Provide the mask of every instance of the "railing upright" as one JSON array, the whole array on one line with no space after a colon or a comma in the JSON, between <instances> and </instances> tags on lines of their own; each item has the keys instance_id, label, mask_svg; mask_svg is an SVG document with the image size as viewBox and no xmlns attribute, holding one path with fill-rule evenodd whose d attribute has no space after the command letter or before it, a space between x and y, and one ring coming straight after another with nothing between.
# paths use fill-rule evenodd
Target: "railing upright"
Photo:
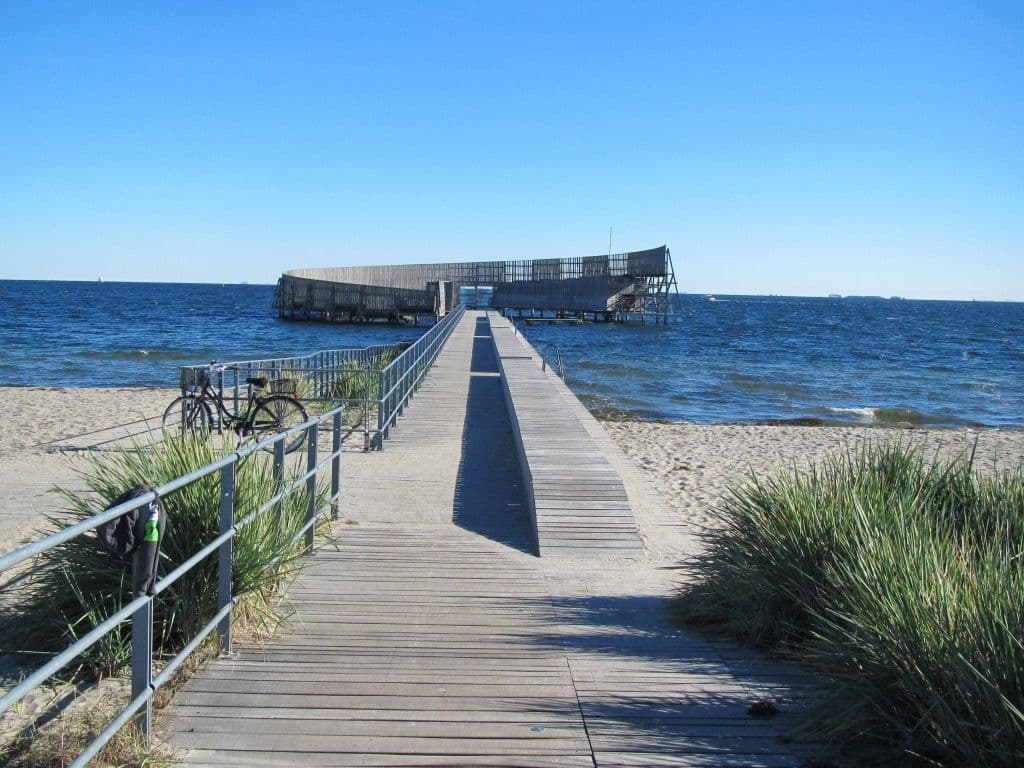
<instances>
[{"instance_id":1,"label":"railing upright","mask_svg":"<svg viewBox=\"0 0 1024 768\"><path fill-rule=\"evenodd\" d=\"M317 456L317 440L318 430L316 424L311 424L307 429L306 441L307 445L307 462L306 466L307 478L307 490L308 496L305 522L307 526L305 537L306 554L313 552L314 544L316 511L316 478Z\"/></svg>"},{"instance_id":2,"label":"railing upright","mask_svg":"<svg viewBox=\"0 0 1024 768\"><path fill-rule=\"evenodd\" d=\"M385 386L385 380L386 374L384 370L379 370L377 373L379 400L378 398L377 421L377 431L378 439L383 440L386 436L384 430L385 394L387 390Z\"/></svg>"},{"instance_id":3,"label":"railing upright","mask_svg":"<svg viewBox=\"0 0 1024 768\"><path fill-rule=\"evenodd\" d=\"M285 446L282 440L274 444L273 457L273 475L274 487L278 489L283 485L284 475ZM283 512L283 499L279 499L274 505L275 515L279 522Z\"/></svg>"},{"instance_id":4,"label":"railing upright","mask_svg":"<svg viewBox=\"0 0 1024 768\"><path fill-rule=\"evenodd\" d=\"M230 462L220 469L220 515L219 534L223 536L233 529L235 514L235 483L236 465ZM219 611L225 609L232 603L232 567L234 551L234 537L226 538L220 546L218 556L218 594L217 607ZM219 649L222 654L232 653L232 632L230 615L225 615L218 626Z\"/></svg>"},{"instance_id":5,"label":"railing upright","mask_svg":"<svg viewBox=\"0 0 1024 768\"><path fill-rule=\"evenodd\" d=\"M333 418L332 445L331 484L331 492L330 503L332 520L337 520L339 516L339 501L341 490L341 443L342 415L339 411Z\"/></svg>"}]
</instances>

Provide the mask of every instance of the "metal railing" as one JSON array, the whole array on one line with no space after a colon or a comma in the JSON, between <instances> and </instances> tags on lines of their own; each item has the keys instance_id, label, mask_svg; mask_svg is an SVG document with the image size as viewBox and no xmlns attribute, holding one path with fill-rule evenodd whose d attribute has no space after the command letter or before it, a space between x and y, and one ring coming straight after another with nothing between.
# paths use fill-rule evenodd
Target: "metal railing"
<instances>
[{"instance_id":1,"label":"metal railing","mask_svg":"<svg viewBox=\"0 0 1024 768\"><path fill-rule=\"evenodd\" d=\"M384 440L388 438L390 429L395 423L457 324L464 314L465 305L459 304L390 364L380 371L377 429L374 446L382 449Z\"/></svg>"},{"instance_id":2,"label":"metal railing","mask_svg":"<svg viewBox=\"0 0 1024 768\"><path fill-rule=\"evenodd\" d=\"M308 382L308 399L328 399L338 372L346 372L359 367L381 367L380 360L393 354L399 345L376 345L363 348L324 350L303 356L286 357L224 362L211 361L227 369L211 382L223 394L226 403L244 401L244 392L249 386L245 380L250 377L264 376L272 381L301 375ZM181 366L180 385L183 394L201 383L210 365Z\"/></svg>"},{"instance_id":3,"label":"metal railing","mask_svg":"<svg viewBox=\"0 0 1024 768\"><path fill-rule=\"evenodd\" d=\"M345 406L347 426L363 434L363 450L368 450L376 400L375 392L380 369L398 354L403 344L317 351L311 355L238 361L181 367L180 386L183 394L196 390L205 376L209 376L210 383L228 411L237 415L253 394L253 387L245 381L251 377L266 377L272 390L277 384L288 382L295 386L293 393L301 400ZM220 412L216 412L217 426L221 429Z\"/></svg>"},{"instance_id":4,"label":"metal railing","mask_svg":"<svg viewBox=\"0 0 1024 768\"><path fill-rule=\"evenodd\" d=\"M416 340L408 344L380 345L357 349L326 350L304 356L241 361L182 367L179 372L182 395L196 391L206 376L228 411L237 414L252 394L252 387L245 380L252 377L266 377L272 385L287 380L296 385L295 395L301 400L344 405L351 416L347 421L350 431L360 431L363 436L363 449L381 448L383 441L464 312L464 306L460 304Z\"/></svg>"},{"instance_id":5,"label":"metal railing","mask_svg":"<svg viewBox=\"0 0 1024 768\"><path fill-rule=\"evenodd\" d=\"M558 376L564 381L566 381L566 376L564 363L559 346L551 341L546 343L542 343L537 347L539 356L541 357L542 371L546 371L548 363L546 358L539 348L553 349L555 358L555 364L553 368ZM514 336L519 335L519 329L515 322L510 320L510 324L512 328ZM524 333L523 338L527 339Z\"/></svg>"},{"instance_id":6,"label":"metal railing","mask_svg":"<svg viewBox=\"0 0 1024 768\"><path fill-rule=\"evenodd\" d=\"M303 548L307 554L313 551L316 522L329 511L336 520L341 492L341 468L342 406L258 443L246 446L219 460L146 493L0 557L0 573L136 509L167 496L217 472L220 482L219 535L153 584L152 594L136 597L22 680L19 684L0 697L0 716L130 618L131 624L131 700L71 764L71 768L84 767L123 726L133 720L146 737L151 732L152 698L197 647L216 630L221 653L232 652L232 611L239 598L233 592L234 539L239 530L271 510L279 509L286 497L304 487L308 500L304 523L288 543L296 544L304 536ZM216 552L218 559L218 587L215 614L155 675L153 645L154 600L179 579ZM235 501L235 479L239 462L255 452L272 448L277 491L268 499L253 502L255 509L242 510L244 516L238 519ZM284 480L285 440L305 429L307 451L304 474ZM319 426L328 422L332 425L332 453L319 462L317 440ZM331 490L324 507L317 509L317 484L329 465Z\"/></svg>"},{"instance_id":7,"label":"metal railing","mask_svg":"<svg viewBox=\"0 0 1024 768\"><path fill-rule=\"evenodd\" d=\"M229 412L236 416L253 394L253 388L245 380L252 377L266 377L273 389L276 383L287 381L296 387L295 395L301 400L346 406L347 424L363 433L363 449L368 449L370 441L370 426L377 398L374 393L379 376L378 372L406 347L403 343L391 345L376 345L363 348L325 350L302 356L211 363L207 365L185 366L180 369L180 387L183 395L198 388L206 376ZM220 412L216 416L220 428Z\"/></svg>"},{"instance_id":8,"label":"metal railing","mask_svg":"<svg viewBox=\"0 0 1024 768\"><path fill-rule=\"evenodd\" d=\"M564 381L566 380L565 372L565 368L561 354L560 348L552 342L548 342L541 345L544 349L553 350L555 359L553 368L558 376ZM545 355L541 352L542 371L546 371L548 363Z\"/></svg>"}]
</instances>

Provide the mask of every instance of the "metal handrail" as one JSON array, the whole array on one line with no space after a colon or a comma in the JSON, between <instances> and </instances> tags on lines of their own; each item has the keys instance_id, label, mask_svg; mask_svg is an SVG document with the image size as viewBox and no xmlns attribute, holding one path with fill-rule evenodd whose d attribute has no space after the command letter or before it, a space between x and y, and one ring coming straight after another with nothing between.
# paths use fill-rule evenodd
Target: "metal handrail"
<instances>
[{"instance_id":1,"label":"metal handrail","mask_svg":"<svg viewBox=\"0 0 1024 768\"><path fill-rule=\"evenodd\" d=\"M124 725L134 718L145 737L151 732L152 700L155 692L216 628L221 653L231 653L232 643L231 613L239 598L232 593L233 545L237 531L256 516L276 508L284 496L304 486L308 495L305 525L295 537L305 536L305 554L313 552L316 521L328 512L337 520L340 494L342 419L343 405L252 445L245 446L218 460L69 527L0 556L0 573L88 531L217 472L220 476L220 523L218 536L153 585L153 594L136 597L0 697L1 715L131 617L131 700L69 766L83 768ZM153 673L153 598L215 551L218 555L218 585L217 610L206 624L154 677ZM274 453L274 477L278 479L279 490L273 497L236 522L235 479L238 462L255 452L272 446ZM307 449L306 471L286 486L284 482L284 443L301 430L306 432ZM333 451L325 460L317 462L317 439L319 425L331 421ZM324 507L316 510L316 487L321 471L330 465L331 492Z\"/></svg>"},{"instance_id":2,"label":"metal handrail","mask_svg":"<svg viewBox=\"0 0 1024 768\"><path fill-rule=\"evenodd\" d=\"M465 304L459 304L455 308L386 367L379 372L378 420L375 445L379 448L383 448L383 440L388 439L390 429L395 423L457 324L464 314Z\"/></svg>"},{"instance_id":3,"label":"metal handrail","mask_svg":"<svg viewBox=\"0 0 1024 768\"><path fill-rule=\"evenodd\" d=\"M372 393L376 371L380 369L383 357L394 353L396 345L374 345L366 347L325 350L302 356L219 362L215 360L203 365L184 366L180 367L180 388L183 395L199 387L203 381L208 381L227 411L236 417L253 394L253 387L245 381L251 377L264 376L272 382L291 379L300 379L306 383L306 391L302 392L301 400L326 402L346 406L347 413L359 412L364 449L368 449L370 441L370 405L374 400ZM340 397L330 390L341 378L350 376L362 379L363 395L358 397ZM218 429L222 429L221 415L218 409L215 416Z\"/></svg>"},{"instance_id":4,"label":"metal handrail","mask_svg":"<svg viewBox=\"0 0 1024 768\"><path fill-rule=\"evenodd\" d=\"M565 382L565 369L560 349L557 345L552 342L548 342L541 345L544 349L553 349L555 354L555 364L554 369L557 375ZM547 358L541 353L542 371L546 371L547 367Z\"/></svg>"}]
</instances>

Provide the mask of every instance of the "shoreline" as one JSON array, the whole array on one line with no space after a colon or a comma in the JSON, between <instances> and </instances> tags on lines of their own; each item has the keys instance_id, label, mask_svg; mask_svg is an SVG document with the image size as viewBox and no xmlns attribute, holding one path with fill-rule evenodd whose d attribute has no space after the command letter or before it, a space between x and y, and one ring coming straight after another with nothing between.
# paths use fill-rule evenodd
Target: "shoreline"
<instances>
[{"instance_id":1,"label":"shoreline","mask_svg":"<svg viewBox=\"0 0 1024 768\"><path fill-rule=\"evenodd\" d=\"M712 511L728 487L753 472L761 474L796 465L808 466L828 453L861 445L866 440L902 440L946 453L966 450L976 445L976 463L980 472L1024 462L1024 427L954 427L839 424L831 425L757 424L748 423L708 424L689 422L598 419L600 424L653 484L683 524L703 528L711 522ZM9 549L41 525L43 515L60 513L61 499L48 491L55 486L74 488L78 485L77 471L98 451L88 449L97 442L122 440L133 431L159 424L164 409L179 393L176 388L144 387L100 387L0 386L0 396L10 415L0 423L0 498L5 502L0 521L0 548Z\"/></svg>"},{"instance_id":2,"label":"shoreline","mask_svg":"<svg viewBox=\"0 0 1024 768\"><path fill-rule=\"evenodd\" d=\"M610 416L602 411L587 409L597 421L603 424L634 423L671 425L676 424L712 427L723 426L841 428L910 431L947 431L956 430L1024 432L1024 423L1009 425L992 425L976 422L948 423L917 423L909 421L850 421L825 419L818 417L795 417L791 419L761 419L705 422L656 418L646 418L631 414L627 417Z\"/></svg>"},{"instance_id":3,"label":"shoreline","mask_svg":"<svg viewBox=\"0 0 1024 768\"><path fill-rule=\"evenodd\" d=\"M965 422L961 424L917 424L910 422L858 422L822 419L817 417L799 417L791 419L765 419L705 422L636 417L626 418L609 418L601 413L590 411L596 420L603 424L634 423L639 424L682 425L709 427L787 427L869 429L900 431L951 431L955 430L1024 432L1024 424L999 426L972 422Z\"/></svg>"}]
</instances>

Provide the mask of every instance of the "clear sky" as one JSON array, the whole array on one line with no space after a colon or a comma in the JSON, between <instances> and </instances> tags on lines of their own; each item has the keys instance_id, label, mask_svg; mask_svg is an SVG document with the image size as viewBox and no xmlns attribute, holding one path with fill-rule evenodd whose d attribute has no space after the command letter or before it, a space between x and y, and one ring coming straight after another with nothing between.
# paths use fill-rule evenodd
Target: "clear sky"
<instances>
[{"instance_id":1,"label":"clear sky","mask_svg":"<svg viewBox=\"0 0 1024 768\"><path fill-rule=\"evenodd\" d=\"M726 293L863 294L1024 300L1024 2L856 2L588 2L52 3L0 1L0 278L273 282L284 269L307 266L589 255L607 251L610 226L615 251L670 245L682 291Z\"/></svg>"}]
</instances>

